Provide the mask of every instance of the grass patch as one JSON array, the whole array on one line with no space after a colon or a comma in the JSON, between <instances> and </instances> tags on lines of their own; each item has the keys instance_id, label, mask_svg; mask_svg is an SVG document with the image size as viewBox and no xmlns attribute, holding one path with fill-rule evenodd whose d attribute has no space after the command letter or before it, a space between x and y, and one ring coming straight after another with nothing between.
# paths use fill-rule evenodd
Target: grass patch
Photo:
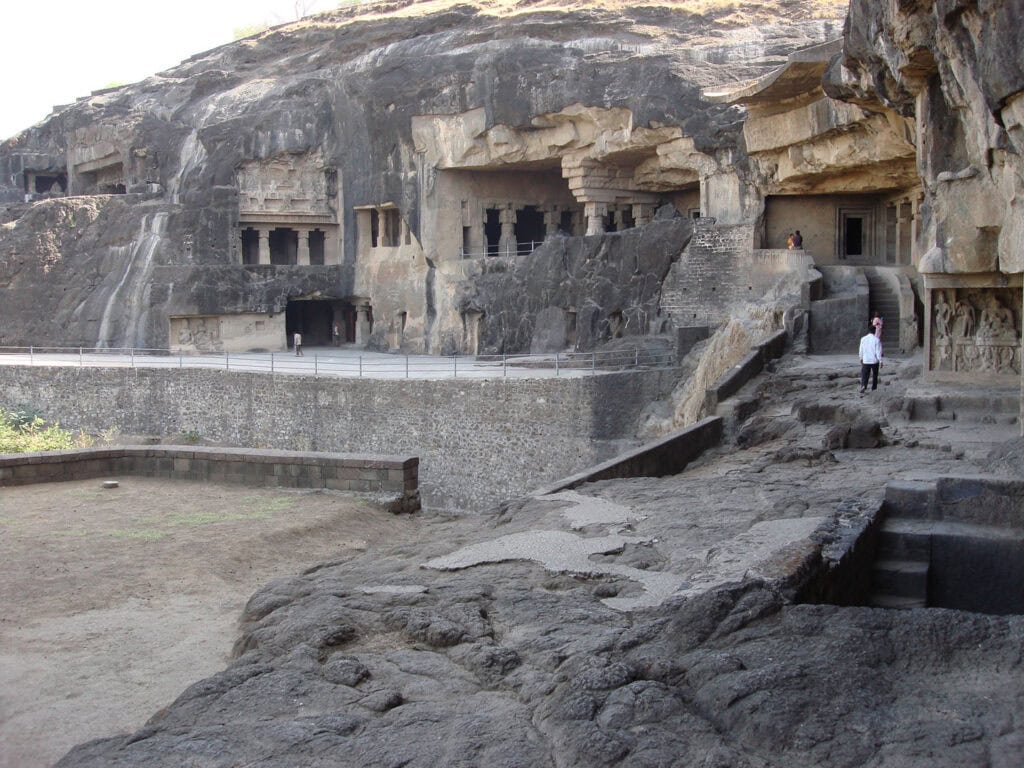
<instances>
[{"instance_id":1,"label":"grass patch","mask_svg":"<svg viewBox=\"0 0 1024 768\"><path fill-rule=\"evenodd\" d=\"M106 533L113 538L120 539L151 541L157 541L165 537L167 534L163 532L155 530L130 530L116 529Z\"/></svg>"}]
</instances>

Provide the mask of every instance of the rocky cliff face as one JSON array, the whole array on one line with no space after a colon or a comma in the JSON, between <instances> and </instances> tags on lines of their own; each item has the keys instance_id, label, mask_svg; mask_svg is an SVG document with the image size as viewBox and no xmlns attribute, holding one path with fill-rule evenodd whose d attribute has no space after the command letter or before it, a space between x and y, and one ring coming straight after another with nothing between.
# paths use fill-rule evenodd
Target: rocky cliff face
<instances>
[{"instance_id":1,"label":"rocky cliff face","mask_svg":"<svg viewBox=\"0 0 1024 768\"><path fill-rule=\"evenodd\" d=\"M1024 270L1024 161L1024 58L1021 53L1019 28L1024 6L1019 0L998 3L944 2L891 3L853 0L846 25L845 59L833 67L825 87L834 96L863 103L882 102L916 118L918 138L918 167L925 190L921 243L924 253L919 270L926 273L1017 272Z\"/></svg>"},{"instance_id":2,"label":"rocky cliff face","mask_svg":"<svg viewBox=\"0 0 1024 768\"><path fill-rule=\"evenodd\" d=\"M629 124L575 138L574 148L618 144L621 153L636 152L636 132L670 129L707 163L738 164L736 110L700 102L699 87L753 76L782 60L789 51L838 34L842 3L781 2L750 5L667 3L637 6L610 1L599 3L381 3L324 14L207 52L134 85L99 92L55 112L49 119L0 145L0 202L6 203L0 235L4 343L168 346L168 318L213 312L278 311L291 299L316 295L340 301L383 291L382 280L399 278L416 292L373 307L378 317L405 311L422 348L440 348L439 333L453 333L459 319L451 302L459 276L438 262L457 257L423 236L424 207L432 181L412 134L413 117L481 113L484 130L534 131L537 115L559 115L575 105L620 110ZM274 212L322 225L336 242L335 269L307 278L244 274L239 232L247 216L258 225ZM357 208L394 205L420 253L384 271L360 249ZM308 189L287 197L277 176L260 183L250 169L279 164L283 158L301 166L299 174L332 180L319 208L305 205ZM656 169L643 171L650 190L678 188ZM258 190L243 189L255 177Z\"/></svg>"}]
</instances>

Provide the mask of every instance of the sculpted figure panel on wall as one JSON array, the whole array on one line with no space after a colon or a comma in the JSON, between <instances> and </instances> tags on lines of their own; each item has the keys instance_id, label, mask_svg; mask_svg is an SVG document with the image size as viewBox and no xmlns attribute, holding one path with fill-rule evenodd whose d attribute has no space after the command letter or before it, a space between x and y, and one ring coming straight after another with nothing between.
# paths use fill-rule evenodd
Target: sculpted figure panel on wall
<instances>
[{"instance_id":1,"label":"sculpted figure panel on wall","mask_svg":"<svg viewBox=\"0 0 1024 768\"><path fill-rule=\"evenodd\" d=\"M1009 375L1019 375L1021 370L1020 337L1021 298L1019 290L997 288L985 289L948 288L932 291L932 333L931 370Z\"/></svg>"},{"instance_id":2,"label":"sculpted figure panel on wall","mask_svg":"<svg viewBox=\"0 0 1024 768\"><path fill-rule=\"evenodd\" d=\"M175 341L177 348L183 351L210 352L223 352L220 336L218 317L201 317L171 318L171 339Z\"/></svg>"}]
</instances>

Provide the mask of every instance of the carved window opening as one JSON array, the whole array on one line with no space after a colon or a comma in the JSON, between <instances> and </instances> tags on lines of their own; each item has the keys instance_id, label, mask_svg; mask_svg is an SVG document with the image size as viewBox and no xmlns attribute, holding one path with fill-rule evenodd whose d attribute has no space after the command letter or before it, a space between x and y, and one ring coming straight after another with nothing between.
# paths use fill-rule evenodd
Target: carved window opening
<instances>
[{"instance_id":1,"label":"carved window opening","mask_svg":"<svg viewBox=\"0 0 1024 768\"><path fill-rule=\"evenodd\" d=\"M571 236L575 234L574 229L574 215L572 210L563 210L560 212L559 227L559 231L567 235Z\"/></svg>"},{"instance_id":2,"label":"carved window opening","mask_svg":"<svg viewBox=\"0 0 1024 768\"><path fill-rule=\"evenodd\" d=\"M496 208L489 208L485 210L485 220L484 229L486 241L487 256L498 256L501 234L500 210Z\"/></svg>"},{"instance_id":3,"label":"carved window opening","mask_svg":"<svg viewBox=\"0 0 1024 768\"><path fill-rule=\"evenodd\" d=\"M635 219L633 213L633 206L625 206L620 211L621 229L630 229L635 227Z\"/></svg>"},{"instance_id":4,"label":"carved window opening","mask_svg":"<svg viewBox=\"0 0 1024 768\"><path fill-rule=\"evenodd\" d=\"M566 311L566 340L567 344L570 349L576 349L577 345L577 311Z\"/></svg>"},{"instance_id":5,"label":"carved window opening","mask_svg":"<svg viewBox=\"0 0 1024 768\"><path fill-rule=\"evenodd\" d=\"M308 237L310 265L325 265L325 251L326 235L324 231L317 229L310 231Z\"/></svg>"},{"instance_id":6,"label":"carved window opening","mask_svg":"<svg viewBox=\"0 0 1024 768\"><path fill-rule=\"evenodd\" d=\"M270 264L280 266L293 265L297 263L298 241L298 232L290 228L277 228L270 231L269 236Z\"/></svg>"},{"instance_id":7,"label":"carved window opening","mask_svg":"<svg viewBox=\"0 0 1024 768\"><path fill-rule=\"evenodd\" d=\"M259 263L259 231L253 228L244 228L241 232L241 253L243 265L255 265Z\"/></svg>"},{"instance_id":8,"label":"carved window opening","mask_svg":"<svg viewBox=\"0 0 1024 768\"><path fill-rule=\"evenodd\" d=\"M535 206L526 206L516 211L514 230L518 253L531 252L536 246L542 243L545 237L544 213Z\"/></svg>"}]
</instances>

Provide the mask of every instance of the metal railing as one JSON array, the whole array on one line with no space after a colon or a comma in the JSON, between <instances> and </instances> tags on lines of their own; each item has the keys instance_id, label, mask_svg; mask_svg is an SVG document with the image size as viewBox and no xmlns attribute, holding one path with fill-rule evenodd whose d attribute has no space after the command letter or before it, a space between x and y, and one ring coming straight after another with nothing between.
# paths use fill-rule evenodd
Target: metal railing
<instances>
[{"instance_id":1,"label":"metal railing","mask_svg":"<svg viewBox=\"0 0 1024 768\"><path fill-rule=\"evenodd\" d=\"M517 243L515 248L502 248L496 245L477 251L470 251L460 248L460 258L465 259L491 257L528 255L538 248L545 241L523 241Z\"/></svg>"},{"instance_id":2,"label":"metal railing","mask_svg":"<svg viewBox=\"0 0 1024 768\"><path fill-rule=\"evenodd\" d=\"M323 377L378 378L541 378L555 376L578 376L617 371L670 367L676 364L672 351L652 351L639 348L590 352L563 352L548 354L527 354L430 356L346 351L329 348L305 348L303 356L288 352L182 353L164 349L61 347L0 347L0 365L19 365L65 367L150 368L201 368L240 372L255 372Z\"/></svg>"}]
</instances>

